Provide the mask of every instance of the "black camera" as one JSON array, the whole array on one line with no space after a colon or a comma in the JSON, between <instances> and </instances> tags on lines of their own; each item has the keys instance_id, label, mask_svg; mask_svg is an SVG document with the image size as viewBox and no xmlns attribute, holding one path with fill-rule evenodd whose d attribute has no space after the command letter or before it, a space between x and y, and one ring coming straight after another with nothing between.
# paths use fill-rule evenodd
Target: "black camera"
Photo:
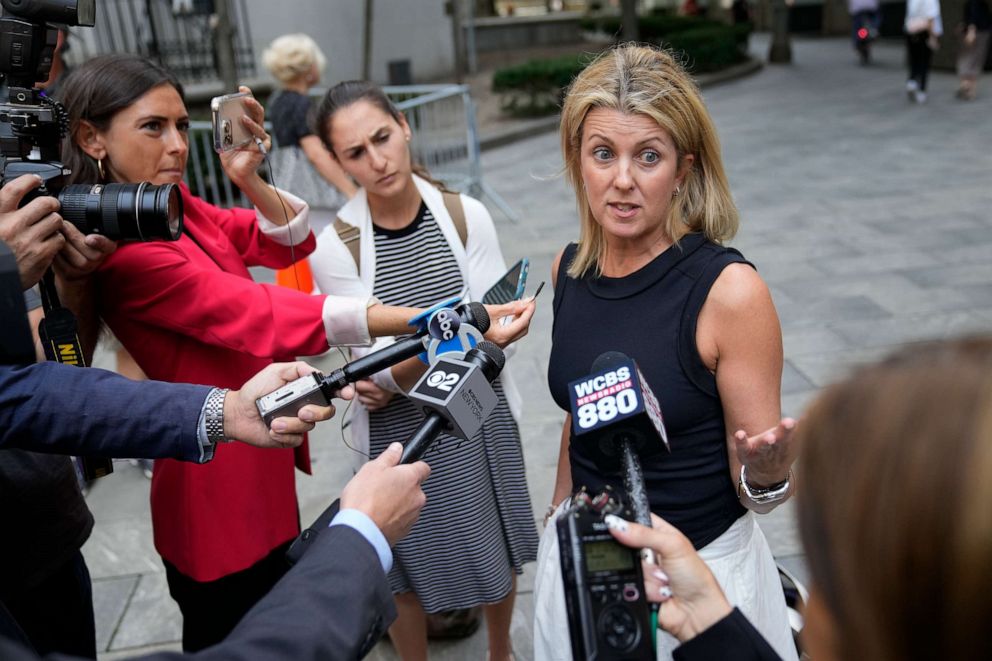
<instances>
[{"instance_id":1,"label":"black camera","mask_svg":"<svg viewBox=\"0 0 992 661\"><path fill-rule=\"evenodd\" d=\"M23 205L39 195L56 196L61 206L61 215L84 233L99 233L113 240L178 240L182 229L182 202L179 189L175 184L155 185L149 183L127 184L65 185L66 177L72 172L60 162L61 145L69 127L68 113L61 104L33 86L48 79L58 41L58 29L48 21L72 25L94 26L95 0L0 0L5 14L0 19L0 71L7 88L0 96L0 187L24 174L34 174L42 178L42 184L22 201Z\"/></svg>"},{"instance_id":2,"label":"black camera","mask_svg":"<svg viewBox=\"0 0 992 661\"><path fill-rule=\"evenodd\" d=\"M605 514L613 514L632 521L632 516L609 490L594 497L582 492L576 495L571 506L556 522L573 659L577 661L598 660L646 661L655 659L649 609L644 592L643 573L639 551L620 544L610 533L604 520Z\"/></svg>"}]
</instances>

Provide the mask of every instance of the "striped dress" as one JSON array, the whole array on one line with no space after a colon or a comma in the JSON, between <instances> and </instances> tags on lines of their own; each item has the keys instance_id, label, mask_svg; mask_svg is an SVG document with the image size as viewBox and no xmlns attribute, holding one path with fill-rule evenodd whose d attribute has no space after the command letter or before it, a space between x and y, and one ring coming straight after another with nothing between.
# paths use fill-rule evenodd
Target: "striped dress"
<instances>
[{"instance_id":1,"label":"striped dress","mask_svg":"<svg viewBox=\"0 0 992 661\"><path fill-rule=\"evenodd\" d=\"M519 432L498 380L494 385L501 402L470 443L443 433L424 458L433 470L423 486L428 501L412 531L394 547L394 565L388 577L394 593L414 591L427 613L497 602L509 595L513 571L520 573L523 564L536 559L538 538L526 482ZM461 293L465 286L453 253L429 209L422 203L416 221L399 231L374 227L376 262L374 295L387 305L426 307ZM393 441L406 442L424 416L403 396L394 396L386 407L369 413L370 449L374 458Z\"/></svg>"}]
</instances>

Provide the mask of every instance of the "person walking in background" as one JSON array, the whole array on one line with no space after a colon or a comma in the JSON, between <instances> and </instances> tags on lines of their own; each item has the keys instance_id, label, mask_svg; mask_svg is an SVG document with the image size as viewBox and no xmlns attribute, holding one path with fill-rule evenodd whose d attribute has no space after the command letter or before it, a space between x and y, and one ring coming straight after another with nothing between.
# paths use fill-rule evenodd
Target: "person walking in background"
<instances>
[{"instance_id":1,"label":"person walking in background","mask_svg":"<svg viewBox=\"0 0 992 661\"><path fill-rule=\"evenodd\" d=\"M380 88L364 81L348 81L333 87L319 104L315 128L343 169L363 187L340 212L340 224L321 233L312 261L314 276L321 291L338 295L376 296L384 302L434 301L457 295L480 301L489 287L498 281L506 269L491 216L478 200L444 191L411 163L411 128ZM516 574L536 557L538 538L526 482L523 454L517 420L522 402L508 368L493 382L500 403L470 443L442 434L437 454L428 456L434 473L424 487L430 503L409 535L395 547L396 562L389 576L399 615L389 633L403 661L427 659L427 614L484 605L491 661L505 661L513 657L509 633L516 590ZM355 440L373 459L394 441L408 439L424 416L404 394L425 366L415 359L356 383L356 407L351 426Z\"/></svg>"},{"instance_id":2,"label":"person walking in background","mask_svg":"<svg viewBox=\"0 0 992 661\"><path fill-rule=\"evenodd\" d=\"M357 187L343 171L312 130L309 117L312 103L308 93L319 81L326 64L326 58L312 38L305 34L289 34L276 38L262 54L263 64L280 84L280 88L269 100L267 112L271 122L277 147L270 156L275 180L279 186L307 201L310 207L310 222L316 236L334 219L339 208L356 193Z\"/></svg>"},{"instance_id":3,"label":"person walking in background","mask_svg":"<svg viewBox=\"0 0 992 661\"><path fill-rule=\"evenodd\" d=\"M939 0L908 0L904 27L907 41L909 72L906 89L909 100L920 105L927 101L926 87L933 52L939 48L939 38L943 33Z\"/></svg>"},{"instance_id":4,"label":"person walking in background","mask_svg":"<svg viewBox=\"0 0 992 661\"><path fill-rule=\"evenodd\" d=\"M960 80L956 96L963 100L972 100L976 98L978 77L983 69L987 58L992 27L992 14L987 0L966 0L964 6L960 46L956 64L957 73Z\"/></svg>"},{"instance_id":5,"label":"person walking in background","mask_svg":"<svg viewBox=\"0 0 992 661\"><path fill-rule=\"evenodd\" d=\"M869 40L877 37L881 21L880 4L879 0L848 0L848 9L851 20L851 34L853 47L858 51L860 42L858 33L861 28L869 30ZM863 65L868 63L868 53L866 49L861 55Z\"/></svg>"}]
</instances>

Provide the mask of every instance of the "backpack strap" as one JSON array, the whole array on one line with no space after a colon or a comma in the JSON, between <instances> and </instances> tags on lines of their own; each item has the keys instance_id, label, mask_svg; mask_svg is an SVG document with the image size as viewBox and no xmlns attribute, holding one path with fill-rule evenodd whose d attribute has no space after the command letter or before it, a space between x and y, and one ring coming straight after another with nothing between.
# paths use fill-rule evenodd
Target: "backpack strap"
<instances>
[{"instance_id":1,"label":"backpack strap","mask_svg":"<svg viewBox=\"0 0 992 661\"><path fill-rule=\"evenodd\" d=\"M442 195L445 206L454 224L459 237L462 243L463 247L467 247L467 226L464 208L458 193L442 191Z\"/></svg>"},{"instance_id":2,"label":"backpack strap","mask_svg":"<svg viewBox=\"0 0 992 661\"><path fill-rule=\"evenodd\" d=\"M463 247L467 247L467 226L464 208L458 193L454 193L442 191L443 202L455 226L458 235L462 243ZM340 239L350 251L357 268L360 274L360 245L359 241L361 232L359 228L344 222L340 217L336 217L333 225Z\"/></svg>"},{"instance_id":3,"label":"backpack strap","mask_svg":"<svg viewBox=\"0 0 992 661\"><path fill-rule=\"evenodd\" d=\"M350 251L358 271L360 275L360 238L361 232L359 228L346 223L339 217L336 217L333 225L340 239Z\"/></svg>"}]
</instances>

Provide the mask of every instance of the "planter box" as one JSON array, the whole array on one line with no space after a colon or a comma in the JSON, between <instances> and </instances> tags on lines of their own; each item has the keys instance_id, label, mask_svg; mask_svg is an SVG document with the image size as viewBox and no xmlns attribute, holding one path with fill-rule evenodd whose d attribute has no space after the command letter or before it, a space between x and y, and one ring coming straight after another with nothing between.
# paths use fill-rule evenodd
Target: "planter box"
<instances>
[{"instance_id":1,"label":"planter box","mask_svg":"<svg viewBox=\"0 0 992 661\"><path fill-rule=\"evenodd\" d=\"M474 22L476 50L480 53L546 46L577 44L583 41L579 23L582 16L581 12L562 12L545 16L499 17L478 18Z\"/></svg>"}]
</instances>

